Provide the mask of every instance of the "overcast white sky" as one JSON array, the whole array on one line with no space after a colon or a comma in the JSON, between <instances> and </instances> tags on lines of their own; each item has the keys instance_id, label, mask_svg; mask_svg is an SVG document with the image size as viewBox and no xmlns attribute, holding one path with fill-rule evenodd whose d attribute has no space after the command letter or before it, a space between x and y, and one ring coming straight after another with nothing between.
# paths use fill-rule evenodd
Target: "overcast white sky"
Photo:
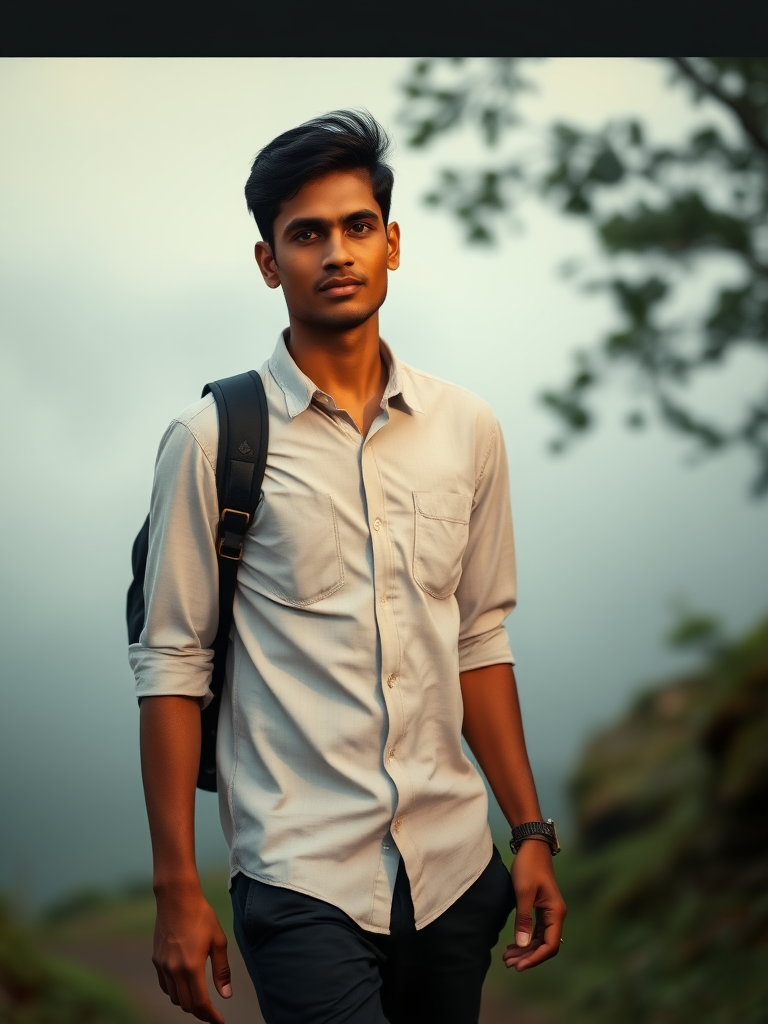
<instances>
[{"instance_id":1,"label":"overcast white sky","mask_svg":"<svg viewBox=\"0 0 768 1024\"><path fill-rule=\"evenodd\" d=\"M604 400L605 428L564 459L545 453L553 427L535 402L536 392L565 378L569 354L611 321L601 299L585 299L557 278L553 269L565 257L591 250L582 228L539 210L528 213L526 233L487 253L466 248L455 225L419 202L439 162L471 160L470 137L448 141L436 152L410 153L395 117L406 59L6 60L0 62L0 187L4 473L2 551L3 709L0 721L1 889L23 881L37 903L76 885L101 884L149 874L149 850L138 773L136 706L125 651L124 602L132 540L147 510L156 443L169 420L211 379L263 364L286 320L281 297L262 286L251 257L256 231L241 194L253 155L274 135L318 113L338 107L365 106L393 132L396 181L392 214L403 231L403 260L382 313L382 334L406 362L463 384L488 400L499 414L509 451L520 574L520 604L509 621L532 755L547 815L561 807L557 787L590 732L624 708L633 690L682 664L661 643L676 598L721 615L731 631L744 628L768 607L766 507L745 498L749 466L738 454L692 469L684 465L685 444L660 430L630 436L618 426L623 396L617 392ZM675 138L692 116L682 93L670 92L659 66L639 60L570 59L547 62L536 72L542 91L528 103L532 115L597 124L610 115L636 111L661 136ZM736 401L754 366L747 361L710 381L702 393L725 406ZM198 832L203 861L222 856L214 800L202 797Z\"/></svg>"}]
</instances>

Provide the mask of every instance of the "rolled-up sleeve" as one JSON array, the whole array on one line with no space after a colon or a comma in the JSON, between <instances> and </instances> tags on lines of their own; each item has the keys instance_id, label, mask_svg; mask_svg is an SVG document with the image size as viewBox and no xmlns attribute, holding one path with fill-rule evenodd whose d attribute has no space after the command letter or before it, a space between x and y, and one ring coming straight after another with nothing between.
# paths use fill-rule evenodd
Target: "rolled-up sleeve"
<instances>
[{"instance_id":1,"label":"rolled-up sleeve","mask_svg":"<svg viewBox=\"0 0 768 1024\"><path fill-rule=\"evenodd\" d=\"M502 663L515 664L503 622L516 604L516 571L507 458L501 430L495 417L489 416L489 422L478 434L479 469L470 519L468 543L464 554L461 580L456 594L461 616L459 639L459 668L461 672Z\"/></svg>"},{"instance_id":2,"label":"rolled-up sleeve","mask_svg":"<svg viewBox=\"0 0 768 1024\"><path fill-rule=\"evenodd\" d=\"M210 684L213 654L212 647L218 625L218 569L215 548L218 513L215 468L209 451L187 422L175 419L162 438L156 464L150 512L149 549L144 590L146 617L140 641L129 646L129 660L135 676L137 696L181 695L199 698L204 705L211 699ZM215 417L215 407L201 409L208 418Z\"/></svg>"}]
</instances>

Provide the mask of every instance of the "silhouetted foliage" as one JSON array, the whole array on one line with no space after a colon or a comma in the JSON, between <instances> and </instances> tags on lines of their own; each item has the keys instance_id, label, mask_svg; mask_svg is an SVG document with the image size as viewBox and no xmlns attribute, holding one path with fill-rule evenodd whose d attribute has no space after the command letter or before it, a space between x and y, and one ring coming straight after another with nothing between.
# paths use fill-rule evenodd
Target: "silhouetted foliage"
<instances>
[{"instance_id":1,"label":"silhouetted foliage","mask_svg":"<svg viewBox=\"0 0 768 1024\"><path fill-rule=\"evenodd\" d=\"M629 369L635 386L626 425L635 429L645 425L649 407L670 428L690 438L700 453L743 447L754 460L753 494L768 494L768 389L760 396L744 399L736 423L727 424L715 409L701 415L684 396L685 386L739 347L768 351L768 58L662 58L670 67L672 87L688 91L694 105L704 101L712 122L698 126L675 146L653 144L650 128L631 115L591 132L565 122L537 128L522 119L519 100L531 86L524 73L530 58L433 58L416 60L404 85L405 103L401 114L411 146L423 147L458 129L475 128L489 153L488 165L442 170L426 201L458 217L469 242L491 244L524 198L535 193L568 216L584 218L610 263L610 271L583 287L608 293L618 316L617 328L578 355L569 381L540 396L564 430L551 446L557 451L594 424L593 393L619 366ZM706 268L721 279L702 304L685 316L678 311L685 283Z\"/></svg>"}]
</instances>

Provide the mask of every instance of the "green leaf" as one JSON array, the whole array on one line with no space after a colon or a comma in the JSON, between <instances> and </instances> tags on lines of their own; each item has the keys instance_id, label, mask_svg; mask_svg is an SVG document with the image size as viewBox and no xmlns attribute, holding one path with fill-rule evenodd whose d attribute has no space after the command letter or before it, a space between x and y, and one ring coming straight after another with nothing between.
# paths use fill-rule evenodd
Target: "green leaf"
<instances>
[{"instance_id":1,"label":"green leaf","mask_svg":"<svg viewBox=\"0 0 768 1024\"><path fill-rule=\"evenodd\" d=\"M587 180L604 184L615 184L624 179L624 167L612 147L606 145L597 155L586 176Z\"/></svg>"},{"instance_id":2,"label":"green leaf","mask_svg":"<svg viewBox=\"0 0 768 1024\"><path fill-rule=\"evenodd\" d=\"M637 204L630 212L613 215L598 224L598 234L605 248L611 252L631 251L640 253L656 251L672 256L679 256L703 249L722 249L746 253L752 253L751 227L745 218L711 208L696 191L673 196L663 205L653 208L643 202Z\"/></svg>"},{"instance_id":3,"label":"green leaf","mask_svg":"<svg viewBox=\"0 0 768 1024\"><path fill-rule=\"evenodd\" d=\"M557 392L553 391L545 391L540 397L540 401L560 418L571 431L582 432L589 428L592 422L591 413L568 391Z\"/></svg>"}]
</instances>

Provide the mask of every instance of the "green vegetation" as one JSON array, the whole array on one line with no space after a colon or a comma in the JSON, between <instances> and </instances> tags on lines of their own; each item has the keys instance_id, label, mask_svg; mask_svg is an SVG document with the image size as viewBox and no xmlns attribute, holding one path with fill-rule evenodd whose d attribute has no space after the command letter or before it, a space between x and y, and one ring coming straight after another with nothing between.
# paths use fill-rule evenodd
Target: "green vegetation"
<instances>
[{"instance_id":1,"label":"green vegetation","mask_svg":"<svg viewBox=\"0 0 768 1024\"><path fill-rule=\"evenodd\" d=\"M139 1015L120 990L109 982L74 964L44 953L33 935L14 921L7 907L0 904L0 1020L5 1024L139 1024Z\"/></svg>"},{"instance_id":2,"label":"green vegetation","mask_svg":"<svg viewBox=\"0 0 768 1024\"><path fill-rule=\"evenodd\" d=\"M691 101L691 126L674 144L654 142L653 129L630 112L594 131L571 123L536 124L524 119L520 102L530 88L531 58L429 58L415 61L403 86L404 102L401 114L412 146L425 147L456 131L467 131L479 138L479 151L470 142L465 149L481 154L468 166L442 169L426 201L457 218L468 241L487 245L499 237L499 228L511 224L523 200L536 195L567 217L585 222L598 254L588 267L569 260L562 267L588 291L604 291L618 319L613 329L577 354L569 381L540 397L562 430L551 446L558 451L593 425L595 390L618 376L630 397L625 422L631 429L643 428L650 414L689 440L701 454L740 448L752 456L752 493L768 495L768 411L764 359L768 352L768 250L765 227L768 217L768 58L658 58L670 71L670 86ZM741 396L737 415L729 419L720 408L697 409L687 386L739 350L748 350L764 361Z\"/></svg>"},{"instance_id":3,"label":"green vegetation","mask_svg":"<svg viewBox=\"0 0 768 1024\"><path fill-rule=\"evenodd\" d=\"M48 909L36 928L23 928L13 917L5 904L0 903L0 1023L5 1024L140 1024L141 1015L121 989L111 981L66 959L50 955L45 948L52 945L58 949L77 948L81 942L87 945L116 942L134 937L145 937L148 958L154 924L155 906L151 886L145 882L128 884L114 893L91 889L77 892ZM231 910L227 888L228 874L226 869L206 871L202 876L203 888L231 941Z\"/></svg>"},{"instance_id":4,"label":"green vegetation","mask_svg":"<svg viewBox=\"0 0 768 1024\"><path fill-rule=\"evenodd\" d=\"M59 944L84 940L103 941L134 936L152 937L155 919L155 902L150 882L129 883L113 893L100 890L81 890L48 908L41 923L42 933L46 938ZM232 942L231 922L232 914L228 888L228 869L224 867L201 872L201 882L205 896L217 914L228 937Z\"/></svg>"},{"instance_id":5,"label":"green vegetation","mask_svg":"<svg viewBox=\"0 0 768 1024\"><path fill-rule=\"evenodd\" d=\"M692 676L644 693L624 719L597 736L587 749L573 779L572 793L577 823L577 839L561 858L558 872L569 907L562 955L546 967L516 977L495 964L492 982L574 1024L762 1024L768 1002L768 820L768 619L737 644L710 643L717 627L699 616L674 630L677 643L696 643L709 654L707 668Z\"/></svg>"}]
</instances>

